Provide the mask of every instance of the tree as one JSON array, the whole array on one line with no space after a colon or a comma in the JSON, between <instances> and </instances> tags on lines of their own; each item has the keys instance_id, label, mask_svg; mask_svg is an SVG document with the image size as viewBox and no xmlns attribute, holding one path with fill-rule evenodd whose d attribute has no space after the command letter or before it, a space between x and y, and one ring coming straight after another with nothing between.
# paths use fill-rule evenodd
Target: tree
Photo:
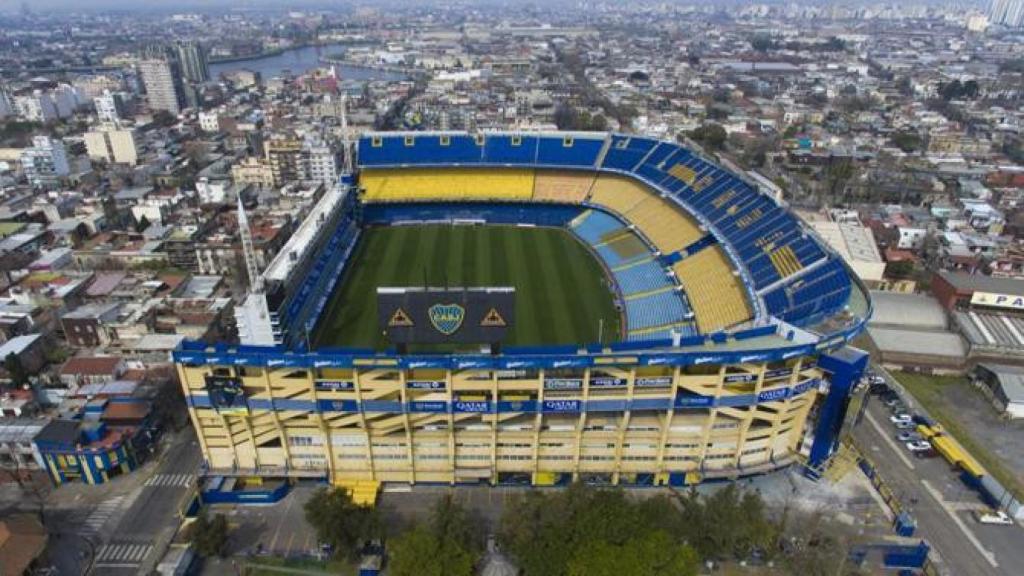
<instances>
[{"instance_id":1,"label":"tree","mask_svg":"<svg viewBox=\"0 0 1024 576\"><path fill-rule=\"evenodd\" d=\"M597 490L576 484L564 491L552 494L527 493L514 500L503 515L500 534L504 548L514 556L525 574L529 576L574 576L578 574L653 575L686 575L696 573L688 568L699 556L683 539L682 519L669 498L657 497L638 502L631 500L620 490Z\"/></svg>"},{"instance_id":2,"label":"tree","mask_svg":"<svg viewBox=\"0 0 1024 576\"><path fill-rule=\"evenodd\" d=\"M135 228L136 232L141 233L145 231L151 224L148 218L143 214L136 223Z\"/></svg>"},{"instance_id":3,"label":"tree","mask_svg":"<svg viewBox=\"0 0 1024 576\"><path fill-rule=\"evenodd\" d=\"M203 508L192 525L191 542L197 553L203 557L224 556L226 552L226 546L228 538L228 523L226 517L218 512L211 521Z\"/></svg>"},{"instance_id":4,"label":"tree","mask_svg":"<svg viewBox=\"0 0 1024 576\"><path fill-rule=\"evenodd\" d=\"M699 559L694 548L676 543L668 533L659 530L642 537L629 538L624 545L619 546L603 541L588 542L578 549L577 553L570 562L568 569L568 576L693 576L697 574L699 566Z\"/></svg>"},{"instance_id":5,"label":"tree","mask_svg":"<svg viewBox=\"0 0 1024 576\"><path fill-rule=\"evenodd\" d=\"M395 576L472 576L475 562L472 554L457 543L438 537L427 526L419 525L393 542L389 564L389 573Z\"/></svg>"},{"instance_id":6,"label":"tree","mask_svg":"<svg viewBox=\"0 0 1024 576\"><path fill-rule=\"evenodd\" d=\"M316 530L319 540L332 546L335 554L354 559L362 546L363 541L382 537L382 529L380 519L375 509L355 505L346 490L334 488L322 488L313 494L304 506L306 520Z\"/></svg>"},{"instance_id":7,"label":"tree","mask_svg":"<svg viewBox=\"0 0 1024 576\"><path fill-rule=\"evenodd\" d=\"M471 518L462 506L457 504L450 495L445 495L433 508L429 521L419 525L396 540L392 545L389 573L398 576L472 576L476 559L484 547L481 536L484 532L480 523Z\"/></svg>"},{"instance_id":8,"label":"tree","mask_svg":"<svg viewBox=\"0 0 1024 576\"><path fill-rule=\"evenodd\" d=\"M178 121L175 115L166 110L158 110L152 114L152 119L154 124L159 127L170 127L175 125Z\"/></svg>"},{"instance_id":9,"label":"tree","mask_svg":"<svg viewBox=\"0 0 1024 576\"><path fill-rule=\"evenodd\" d=\"M12 385L16 386L20 386L28 382L28 375L23 365L19 356L12 352L4 358L4 369L7 373Z\"/></svg>"},{"instance_id":10,"label":"tree","mask_svg":"<svg viewBox=\"0 0 1024 576\"><path fill-rule=\"evenodd\" d=\"M713 123L705 123L700 127L690 132L689 136L694 140L712 149L722 149L727 139L727 134L725 130L721 125Z\"/></svg>"},{"instance_id":11,"label":"tree","mask_svg":"<svg viewBox=\"0 0 1024 576\"><path fill-rule=\"evenodd\" d=\"M891 139L892 143L906 153L910 153L920 149L922 143L920 135L913 131L901 131L894 134Z\"/></svg>"}]
</instances>

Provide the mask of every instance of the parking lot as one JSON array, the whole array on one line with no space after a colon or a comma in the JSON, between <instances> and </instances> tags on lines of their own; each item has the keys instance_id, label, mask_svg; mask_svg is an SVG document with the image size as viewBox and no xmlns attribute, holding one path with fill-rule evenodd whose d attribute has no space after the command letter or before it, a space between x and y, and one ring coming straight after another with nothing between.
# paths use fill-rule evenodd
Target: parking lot
<instances>
[{"instance_id":1,"label":"parking lot","mask_svg":"<svg viewBox=\"0 0 1024 576\"><path fill-rule=\"evenodd\" d=\"M957 471L943 458L930 449L910 449L907 442L921 442L910 427L902 423L908 421L923 421L908 404L900 401L896 393L885 393L883 386L876 386L869 400L864 418L854 431L854 438L863 453L870 458L904 507L918 522L918 535L927 539L933 545L933 555L943 573L957 575L1019 574L1017 567L1024 565L1024 552L1019 545L1024 532L1018 525L1002 526L979 523L976 514L988 510L977 493L961 481Z\"/></svg>"}]
</instances>

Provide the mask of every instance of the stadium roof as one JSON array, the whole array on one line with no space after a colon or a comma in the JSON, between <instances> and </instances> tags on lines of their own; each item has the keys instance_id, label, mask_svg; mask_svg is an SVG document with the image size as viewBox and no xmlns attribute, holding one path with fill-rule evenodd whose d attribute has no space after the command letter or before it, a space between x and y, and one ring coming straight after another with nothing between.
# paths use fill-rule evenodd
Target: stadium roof
<instances>
[{"instance_id":1,"label":"stadium roof","mask_svg":"<svg viewBox=\"0 0 1024 576\"><path fill-rule=\"evenodd\" d=\"M977 291L1024 296L1024 280L1005 278L999 278L981 275L963 273L959 272L941 271L938 275L959 291L970 292Z\"/></svg>"},{"instance_id":2,"label":"stadium roof","mask_svg":"<svg viewBox=\"0 0 1024 576\"><path fill-rule=\"evenodd\" d=\"M946 357L951 358L962 359L966 357L967 351L966 345L958 335L950 332L936 332L887 328L869 326L867 332L878 349L885 353L896 353Z\"/></svg>"},{"instance_id":3,"label":"stadium roof","mask_svg":"<svg viewBox=\"0 0 1024 576\"><path fill-rule=\"evenodd\" d=\"M945 312L941 305L932 296L879 291L872 291L871 296L875 312L869 323L870 326L898 327L943 330L947 328L947 320Z\"/></svg>"}]
</instances>

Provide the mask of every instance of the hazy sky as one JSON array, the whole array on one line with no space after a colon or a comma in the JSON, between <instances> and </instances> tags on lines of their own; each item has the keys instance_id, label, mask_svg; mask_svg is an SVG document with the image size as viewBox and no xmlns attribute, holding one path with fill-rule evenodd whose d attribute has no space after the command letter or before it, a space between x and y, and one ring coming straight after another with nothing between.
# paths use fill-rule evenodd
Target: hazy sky
<instances>
[{"instance_id":1,"label":"hazy sky","mask_svg":"<svg viewBox=\"0 0 1024 576\"><path fill-rule=\"evenodd\" d=\"M41 12L54 9L66 9L84 11L118 9L170 11L207 8L282 7L309 5L324 7L333 3L326 0L24 0L0 0L0 12L9 12L20 11L22 4L26 5L34 12ZM332 4L349 4L343 1Z\"/></svg>"}]
</instances>

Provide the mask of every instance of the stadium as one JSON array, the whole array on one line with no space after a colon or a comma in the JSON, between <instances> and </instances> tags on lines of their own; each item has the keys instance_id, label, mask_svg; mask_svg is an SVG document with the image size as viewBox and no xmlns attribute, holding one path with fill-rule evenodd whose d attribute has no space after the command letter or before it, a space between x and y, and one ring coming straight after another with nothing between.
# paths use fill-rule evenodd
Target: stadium
<instances>
[{"instance_id":1,"label":"stadium","mask_svg":"<svg viewBox=\"0 0 1024 576\"><path fill-rule=\"evenodd\" d=\"M676 485L765 473L798 463L822 471L836 451L852 391L866 365L865 355L847 345L872 315L867 292L843 261L788 211L749 182L679 144L623 133L367 133L358 140L356 169L318 200L282 252L262 272L248 266L253 288L236 311L241 345L186 342L173 354L210 477L323 478L341 486L378 485L382 482L431 483Z\"/></svg>"}]
</instances>

